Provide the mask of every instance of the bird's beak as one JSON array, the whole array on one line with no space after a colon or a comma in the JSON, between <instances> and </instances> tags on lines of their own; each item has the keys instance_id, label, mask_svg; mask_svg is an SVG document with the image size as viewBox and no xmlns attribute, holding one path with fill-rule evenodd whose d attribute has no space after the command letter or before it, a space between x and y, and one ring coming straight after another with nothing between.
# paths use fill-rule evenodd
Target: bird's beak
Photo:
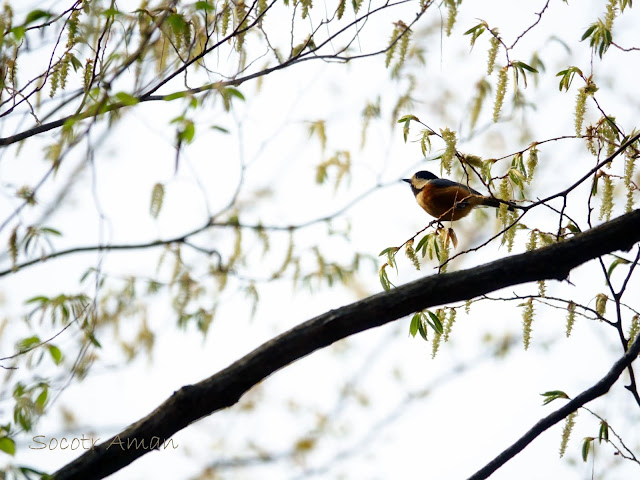
<instances>
[{"instance_id":1,"label":"bird's beak","mask_svg":"<svg viewBox=\"0 0 640 480\"><path fill-rule=\"evenodd\" d=\"M402 181L406 182L410 184L411 184L411 179L402 179Z\"/></svg>"}]
</instances>

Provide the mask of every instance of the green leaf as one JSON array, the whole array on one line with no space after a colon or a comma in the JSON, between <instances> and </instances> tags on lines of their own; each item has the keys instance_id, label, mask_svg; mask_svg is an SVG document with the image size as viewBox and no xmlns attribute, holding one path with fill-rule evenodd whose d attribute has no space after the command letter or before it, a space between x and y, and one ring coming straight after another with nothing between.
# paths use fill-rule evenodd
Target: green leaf
<instances>
[{"instance_id":1,"label":"green leaf","mask_svg":"<svg viewBox=\"0 0 640 480\"><path fill-rule=\"evenodd\" d=\"M404 142L406 143L410 129L409 128L410 122L408 121L404 122L403 133Z\"/></svg>"},{"instance_id":2,"label":"green leaf","mask_svg":"<svg viewBox=\"0 0 640 480\"><path fill-rule=\"evenodd\" d=\"M62 353L58 347L54 345L48 345L48 350L51 357L55 364L58 365L61 363L62 359Z\"/></svg>"},{"instance_id":3,"label":"green leaf","mask_svg":"<svg viewBox=\"0 0 640 480\"><path fill-rule=\"evenodd\" d=\"M386 263L381 269L379 273L379 276L380 282L382 286L385 291L389 291L391 287L391 283L388 278L388 276L385 269Z\"/></svg>"},{"instance_id":4,"label":"green leaf","mask_svg":"<svg viewBox=\"0 0 640 480\"><path fill-rule=\"evenodd\" d=\"M540 394L545 397L545 399L542 405L546 405L555 400L560 398L565 399L569 399L569 396L564 392L559 390L556 390L552 391L548 391L544 393Z\"/></svg>"},{"instance_id":5,"label":"green leaf","mask_svg":"<svg viewBox=\"0 0 640 480\"><path fill-rule=\"evenodd\" d=\"M421 312L416 312L418 313L415 313L411 320L410 327L410 336L415 337L418 332L421 321Z\"/></svg>"},{"instance_id":6,"label":"green leaf","mask_svg":"<svg viewBox=\"0 0 640 480\"><path fill-rule=\"evenodd\" d=\"M527 80L525 70L534 73L538 73L538 71L534 68L521 61L515 61L511 63L515 68L514 73L515 71L515 79L517 85L519 78L521 74L526 88L527 86Z\"/></svg>"},{"instance_id":7,"label":"green leaf","mask_svg":"<svg viewBox=\"0 0 640 480\"><path fill-rule=\"evenodd\" d=\"M394 253L398 251L398 248L396 247L388 247L390 248L385 248L384 250L380 252L378 256L388 255L390 253Z\"/></svg>"},{"instance_id":8,"label":"green leaf","mask_svg":"<svg viewBox=\"0 0 640 480\"><path fill-rule=\"evenodd\" d=\"M238 89L232 87L228 87L224 89L225 93L231 96L233 96L243 101L245 101L245 97L244 96Z\"/></svg>"},{"instance_id":9,"label":"green leaf","mask_svg":"<svg viewBox=\"0 0 640 480\"><path fill-rule=\"evenodd\" d=\"M431 142L429 137L434 134L433 133L433 132L427 129L423 129L421 133L422 135L420 141L422 155L426 157L427 153L431 151Z\"/></svg>"},{"instance_id":10,"label":"green leaf","mask_svg":"<svg viewBox=\"0 0 640 480\"><path fill-rule=\"evenodd\" d=\"M614 255L615 259L611 264L607 271L607 277L610 277L613 271L617 266L621 264L625 265L630 263L631 262L621 257Z\"/></svg>"},{"instance_id":11,"label":"green leaf","mask_svg":"<svg viewBox=\"0 0 640 480\"><path fill-rule=\"evenodd\" d=\"M608 424L607 422L603 420L600 424L599 435L599 440L600 444L604 439L605 442L609 440L609 429Z\"/></svg>"},{"instance_id":12,"label":"green leaf","mask_svg":"<svg viewBox=\"0 0 640 480\"><path fill-rule=\"evenodd\" d=\"M171 101L176 99L183 98L188 95L188 93L184 91L182 92L177 92L167 95L166 94L163 98L164 101Z\"/></svg>"},{"instance_id":13,"label":"green leaf","mask_svg":"<svg viewBox=\"0 0 640 480\"><path fill-rule=\"evenodd\" d=\"M556 74L556 76L562 77L560 81L559 88L561 92L564 88L567 92L571 84L575 75L578 74L581 76L583 75L581 70L574 66L572 66L567 69L561 71Z\"/></svg>"},{"instance_id":14,"label":"green leaf","mask_svg":"<svg viewBox=\"0 0 640 480\"><path fill-rule=\"evenodd\" d=\"M41 392L36 399L35 404L39 407L40 411L43 411L48 397L48 389L46 385L45 385Z\"/></svg>"},{"instance_id":15,"label":"green leaf","mask_svg":"<svg viewBox=\"0 0 640 480\"><path fill-rule=\"evenodd\" d=\"M426 341L428 341L427 332L424 320L425 318L423 313L421 313L421 321L420 321L418 326L418 330L422 338Z\"/></svg>"},{"instance_id":16,"label":"green leaf","mask_svg":"<svg viewBox=\"0 0 640 480\"><path fill-rule=\"evenodd\" d=\"M591 443L594 439L593 437L586 437L583 441L582 448L582 458L585 463L587 461Z\"/></svg>"},{"instance_id":17,"label":"green leaf","mask_svg":"<svg viewBox=\"0 0 640 480\"><path fill-rule=\"evenodd\" d=\"M40 229L39 229L41 233L45 233L51 235L58 236L62 236L61 232L57 230L50 227L40 227Z\"/></svg>"},{"instance_id":18,"label":"green leaf","mask_svg":"<svg viewBox=\"0 0 640 480\"><path fill-rule=\"evenodd\" d=\"M18 341L17 348L22 352L23 352L40 343L40 339L39 337L34 335L34 336L29 337L22 339L19 343Z\"/></svg>"},{"instance_id":19,"label":"green leaf","mask_svg":"<svg viewBox=\"0 0 640 480\"><path fill-rule=\"evenodd\" d=\"M472 48L475 44L476 40L487 30L488 26L487 22L483 22L479 24L464 32L464 35L471 35L470 43Z\"/></svg>"},{"instance_id":20,"label":"green leaf","mask_svg":"<svg viewBox=\"0 0 640 480\"><path fill-rule=\"evenodd\" d=\"M16 27L15 27L10 30L14 37L17 42L20 42L24 37L26 30L24 26L18 26Z\"/></svg>"},{"instance_id":21,"label":"green leaf","mask_svg":"<svg viewBox=\"0 0 640 480\"><path fill-rule=\"evenodd\" d=\"M101 344L99 342L92 333L88 333L87 337L92 344L98 348L101 348Z\"/></svg>"},{"instance_id":22,"label":"green leaf","mask_svg":"<svg viewBox=\"0 0 640 480\"><path fill-rule=\"evenodd\" d=\"M418 122L420 122L420 121L416 116L409 114L410 115L406 115L400 118L397 123L401 123L410 121L411 120Z\"/></svg>"},{"instance_id":23,"label":"green leaf","mask_svg":"<svg viewBox=\"0 0 640 480\"><path fill-rule=\"evenodd\" d=\"M0 437L0 451L2 451L9 455L14 456L16 451L15 444L14 440L6 436L4 437Z\"/></svg>"},{"instance_id":24,"label":"green leaf","mask_svg":"<svg viewBox=\"0 0 640 480\"><path fill-rule=\"evenodd\" d=\"M517 185L520 189L524 189L524 181L526 181L526 179L524 175L519 171L513 168L510 168L508 172L509 176L509 177L513 183Z\"/></svg>"},{"instance_id":25,"label":"green leaf","mask_svg":"<svg viewBox=\"0 0 640 480\"><path fill-rule=\"evenodd\" d=\"M427 234L420 240L415 248L415 252L420 252L422 249L422 257L424 258L426 254L426 250L428 241L431 235Z\"/></svg>"},{"instance_id":26,"label":"green leaf","mask_svg":"<svg viewBox=\"0 0 640 480\"><path fill-rule=\"evenodd\" d=\"M120 11L114 8L110 8L103 10L100 14L106 17L110 18L120 14Z\"/></svg>"},{"instance_id":27,"label":"green leaf","mask_svg":"<svg viewBox=\"0 0 640 480\"><path fill-rule=\"evenodd\" d=\"M24 475L26 479L30 479L33 478L27 474L34 474L38 476L39 476L40 480L53 480L53 478L55 478L43 471L37 470L33 468L24 466L18 466L18 468L23 475Z\"/></svg>"},{"instance_id":28,"label":"green leaf","mask_svg":"<svg viewBox=\"0 0 640 480\"><path fill-rule=\"evenodd\" d=\"M116 98L122 103L126 106L131 106L136 104L139 103L139 99L125 92L122 91L115 94Z\"/></svg>"},{"instance_id":29,"label":"green leaf","mask_svg":"<svg viewBox=\"0 0 640 480\"><path fill-rule=\"evenodd\" d=\"M196 1L195 6L196 10L200 10L209 12L214 10L214 7L207 1Z\"/></svg>"},{"instance_id":30,"label":"green leaf","mask_svg":"<svg viewBox=\"0 0 640 480\"><path fill-rule=\"evenodd\" d=\"M45 304L49 303L50 301L49 297L43 296L35 296L25 301L26 304L36 303Z\"/></svg>"},{"instance_id":31,"label":"green leaf","mask_svg":"<svg viewBox=\"0 0 640 480\"><path fill-rule=\"evenodd\" d=\"M83 69L83 65L73 54L69 54L69 57L72 65L74 69L74 71L82 70Z\"/></svg>"},{"instance_id":32,"label":"green leaf","mask_svg":"<svg viewBox=\"0 0 640 480\"><path fill-rule=\"evenodd\" d=\"M186 32L188 27L187 23L182 15L177 13L173 13L175 14L168 15L166 19L167 22L171 27L176 34L182 34Z\"/></svg>"},{"instance_id":33,"label":"green leaf","mask_svg":"<svg viewBox=\"0 0 640 480\"><path fill-rule=\"evenodd\" d=\"M567 229L571 232L576 234L581 232L580 228L572 222L569 222L567 226Z\"/></svg>"},{"instance_id":34,"label":"green leaf","mask_svg":"<svg viewBox=\"0 0 640 480\"><path fill-rule=\"evenodd\" d=\"M437 333L442 334L444 333L443 327L440 320L435 314L428 310L426 311L430 318L426 318L426 320L429 324Z\"/></svg>"},{"instance_id":35,"label":"green leaf","mask_svg":"<svg viewBox=\"0 0 640 480\"><path fill-rule=\"evenodd\" d=\"M437 257L438 261L441 261L440 254L440 249L438 245L438 242L435 236L436 235L432 236L432 244L434 248L436 259Z\"/></svg>"},{"instance_id":36,"label":"green leaf","mask_svg":"<svg viewBox=\"0 0 640 480\"><path fill-rule=\"evenodd\" d=\"M581 38L581 41L583 41L591 36L592 34L598 26L598 24L596 23L594 23L585 31Z\"/></svg>"},{"instance_id":37,"label":"green leaf","mask_svg":"<svg viewBox=\"0 0 640 480\"><path fill-rule=\"evenodd\" d=\"M44 18L48 19L52 17L51 13L46 11L37 9L32 11L27 14L25 21L23 25L26 26L42 18Z\"/></svg>"},{"instance_id":38,"label":"green leaf","mask_svg":"<svg viewBox=\"0 0 640 480\"><path fill-rule=\"evenodd\" d=\"M229 130L221 126L216 125L212 125L210 128L221 132L227 134L231 133L230 132Z\"/></svg>"},{"instance_id":39,"label":"green leaf","mask_svg":"<svg viewBox=\"0 0 640 480\"><path fill-rule=\"evenodd\" d=\"M178 132L178 138L183 141L187 143L191 143L195 135L195 124L191 121L185 121L184 128Z\"/></svg>"},{"instance_id":40,"label":"green leaf","mask_svg":"<svg viewBox=\"0 0 640 480\"><path fill-rule=\"evenodd\" d=\"M529 65L521 61L515 61L514 64L518 67L522 69L526 70L533 73L539 73L538 70L537 70Z\"/></svg>"}]
</instances>

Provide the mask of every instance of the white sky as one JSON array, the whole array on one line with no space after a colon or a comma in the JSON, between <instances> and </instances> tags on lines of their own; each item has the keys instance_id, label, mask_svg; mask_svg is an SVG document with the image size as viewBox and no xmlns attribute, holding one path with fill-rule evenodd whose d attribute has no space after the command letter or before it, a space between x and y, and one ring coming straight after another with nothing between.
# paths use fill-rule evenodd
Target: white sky
<instances>
[{"instance_id":1,"label":"white sky","mask_svg":"<svg viewBox=\"0 0 640 480\"><path fill-rule=\"evenodd\" d=\"M289 451L296 439L315 433L320 416L329 418L329 429L319 434L318 447L306 457L220 471L220 478L467 478L560 404L543 407L540 393L558 388L574 395L594 384L620 354L614 330L579 319L571 339L564 338L564 312L541 308L535 322L532 347L525 353L521 347L521 312L514 303L485 302L473 305L470 316L459 314L452 340L431 360L431 344L408 336L409 318L359 335L315 354L274 375L249 395L260 408L246 414L240 405L196 423L174 436L179 449L150 453L110 478L189 478L210 462L224 461L261 451L276 454ZM266 77L259 93L254 81L239 87L248 101L235 103L233 115L220 115L219 108L199 114L196 141L184 151L177 176L170 119L182 110L178 102L142 105L127 112L96 157L99 204L107 216L106 233L101 239L88 170L71 194L71 203L49 221L65 235L54 243L57 249L106 241L132 243L173 236L202 225L208 214L226 204L234 189L240 160L249 164L240 200L247 199L253 190L271 186L274 195L240 217L243 222L288 225L334 212L380 180L386 184L424 167L417 143L403 143L401 128L389 132L390 112L397 92L407 87L390 82L381 58L342 65L308 62ZM193 329L177 332L175 315L162 299L150 306L147 321L158 337L152 362L142 357L128 365L105 331L101 359L85 382L69 386L33 434L60 436L59 407L70 408L80 423L77 432L107 438L150 412L177 389L211 375L275 335L317 314L360 298L346 288L292 291L287 281L260 286L261 303L253 320L245 295L228 288L206 340ZM569 93L558 92L555 73L571 64L588 71L590 59L575 41L604 8L604 2L552 2L540 25L521 41L511 58L527 62L537 49L547 67L537 90L531 84L525 95L539 106L527 119L532 138L521 140L511 124L494 126L458 148L489 158L519 150L532 141L572 134L576 84ZM411 112L435 129L449 127L468 134L468 105L486 58L486 39L480 39L471 54L464 32L483 18L510 40L533 22L544 1L524 2L465 1L451 38L428 37L425 66L415 72L419 82ZM374 256L385 247L399 245L428 221L404 183L381 189L355 205L345 216L352 222L351 241L330 239L320 247L347 261L352 247ZM494 479L585 478L602 475L614 459L609 448L599 449L594 463L581 464L579 450L582 437L598 435L598 422L581 412L565 459L558 459L561 426L556 425L490 478ZM78 290L78 277L99 258L95 254L53 261L6 278L0 287L6 317L22 310L22 301L32 295ZM599 102L627 128L634 126L639 106L633 79L638 78L637 53L621 54L614 49L595 63ZM594 161L579 142L570 140L541 146L541 172L529 191L530 198L542 197L570 185ZM589 406L607 418L632 448L638 445L637 412L628 409L631 399L620 381L608 397ZM40 139L14 157L7 154L0 162L0 183L19 185L33 182L33 175L45 168ZM349 188L316 187L314 166L336 150L351 150L354 167ZM549 294L563 295L586 304L605 287L594 264L571 272L572 285L549 282ZM102 269L112 275L154 275L158 252L107 254ZM76 457L74 452L28 450L29 438L21 439L14 463L54 470ZM481 227L471 218L456 226L461 249L484 242L496 229L491 214ZM366 149L359 150L362 108L382 91L383 119L371 123ZM638 45L638 7L616 22L615 39L624 45ZM279 265L287 245L286 235L272 237L274 255L246 270L260 278ZM364 50L379 36L386 43L392 21L413 16L408 11L372 22L369 36L360 38ZM507 255L506 249L494 245L464 257L454 268L468 268ZM517 344L506 359L490 359L492 344L482 340L487 334L495 339L510 334ZM148 215L151 187L158 181L166 184L165 204L157 222ZM308 139L307 122L320 119L329 121L327 154L322 154L317 139ZM53 196L81 158L73 157L41 192L42 203ZM432 272L429 261L419 273L399 254L399 274L390 278L398 285ZM230 230L200 236L196 243L228 250L234 241ZM356 279L361 290L369 294L381 291L374 266L362 270ZM295 239L302 250L327 232L323 224L304 229ZM539 211L528 214L525 224L552 230L557 218ZM12 351L13 342L27 331L17 323L0 338L1 352ZM569 213L583 219L587 188L570 197ZM625 461L608 478L635 478L638 468ZM421 28L438 26L440 19L435 8L420 21ZM553 34L577 49L568 53L560 43L545 41ZM536 293L535 284L500 292ZM2 198L0 219L4 219L14 206ZM120 331L124 338L137 332L137 320ZM203 262L202 257L184 249L186 262ZM261 244L246 232L246 245L259 250ZM339 396L346 381L358 395ZM215 124L231 129L232 136L208 128ZM492 110L486 105L479 123L487 123ZM61 347L75 345L71 336L58 340ZM435 107L450 93L445 112ZM524 234L518 235L517 251L524 249ZM25 212L26 224L38 215ZM589 119L598 118L590 106Z\"/></svg>"}]
</instances>

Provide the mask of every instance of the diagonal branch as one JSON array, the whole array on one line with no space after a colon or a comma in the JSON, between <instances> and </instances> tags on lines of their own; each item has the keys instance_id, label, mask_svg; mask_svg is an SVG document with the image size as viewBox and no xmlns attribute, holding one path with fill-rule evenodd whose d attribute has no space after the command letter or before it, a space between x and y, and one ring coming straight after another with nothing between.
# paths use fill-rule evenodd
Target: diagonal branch
<instances>
[{"instance_id":1,"label":"diagonal branch","mask_svg":"<svg viewBox=\"0 0 640 480\"><path fill-rule=\"evenodd\" d=\"M190 238L210 228L236 228L254 230L289 232L306 228L320 223L327 222L339 216L360 202L376 190L380 188L385 188L397 182L393 181L388 183L378 183L364 191L337 210L324 216L311 219L298 224L278 225L247 224L228 221L217 221L212 217L204 224L186 233L167 239L159 239L151 241L126 244L102 244L73 247L48 253L44 253L38 257L27 260L0 271L0 277L8 275L29 267L57 258L79 253L113 251L127 251L147 249L179 243L183 244L208 255L218 255L218 252L212 249L204 249L196 246L189 241ZM6 258L9 254L0 254L0 261ZM0 231L5 226L10 219L0 225Z\"/></svg>"},{"instance_id":2,"label":"diagonal branch","mask_svg":"<svg viewBox=\"0 0 640 480\"><path fill-rule=\"evenodd\" d=\"M350 56L342 56L338 54L315 55L319 47L293 57L280 64L240 77L225 81L218 81L181 91L168 95L153 95L154 92L208 54L237 35L250 31L262 18L266 14L266 10L249 24L241 29L237 29L218 42L191 59L152 88L147 92L135 97L138 103L143 103L153 101L165 101L216 89L221 89L231 86L238 86L250 80L262 77L274 72L308 60L334 60L343 62L375 56L385 53L399 40L400 36L393 41L390 45L377 51ZM61 127L66 123L72 120L76 122L131 106L130 102L115 101L111 99L110 103L106 105L94 106L77 113L46 123L28 129L7 137L0 137L0 148ZM406 3L411 0L400 0L394 3L387 3L355 19L348 25L330 36L332 39L354 26L382 10ZM117 78L140 54L135 52L116 73ZM425 12L425 9L416 15L409 27L418 21ZM268 9L274 5L275 1L268 5ZM328 42L322 42L323 46Z\"/></svg>"},{"instance_id":3,"label":"diagonal branch","mask_svg":"<svg viewBox=\"0 0 640 480\"><path fill-rule=\"evenodd\" d=\"M223 370L196 384L182 387L146 417L132 424L120 433L69 463L54 474L56 480L81 479L100 479L125 467L150 450L160 448L167 439L192 423L219 410L232 406L251 388L275 372L313 352L346 337L390 322L422 309L469 299L506 287L544 279L564 280L573 268L607 253L619 250L628 250L640 240L640 210L636 210L570 239L538 250L516 255L466 270L430 276L320 315L272 339ZM612 371L622 371L640 346L639 340L617 364ZM612 374L607 381L613 382L618 377ZM585 402L594 397L581 397Z\"/></svg>"},{"instance_id":4,"label":"diagonal branch","mask_svg":"<svg viewBox=\"0 0 640 480\"><path fill-rule=\"evenodd\" d=\"M591 387L581 393L562 407L539 421L517 441L472 476L467 480L485 480L499 468L522 450L537 437L549 428L559 422L571 413L591 401L607 393L622 373L640 355L640 335L631 347L620 359L616 361L607 374Z\"/></svg>"}]
</instances>

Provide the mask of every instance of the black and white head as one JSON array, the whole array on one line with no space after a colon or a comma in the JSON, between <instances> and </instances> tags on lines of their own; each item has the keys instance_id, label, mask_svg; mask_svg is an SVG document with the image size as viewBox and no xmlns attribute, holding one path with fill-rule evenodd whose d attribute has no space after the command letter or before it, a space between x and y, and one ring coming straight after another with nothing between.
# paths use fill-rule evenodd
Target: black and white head
<instances>
[{"instance_id":1,"label":"black and white head","mask_svg":"<svg viewBox=\"0 0 640 480\"><path fill-rule=\"evenodd\" d=\"M403 179L403 181L409 183L414 194L417 195L424 187L430 180L438 179L438 177L432 173L428 171L418 171L409 179Z\"/></svg>"}]
</instances>

